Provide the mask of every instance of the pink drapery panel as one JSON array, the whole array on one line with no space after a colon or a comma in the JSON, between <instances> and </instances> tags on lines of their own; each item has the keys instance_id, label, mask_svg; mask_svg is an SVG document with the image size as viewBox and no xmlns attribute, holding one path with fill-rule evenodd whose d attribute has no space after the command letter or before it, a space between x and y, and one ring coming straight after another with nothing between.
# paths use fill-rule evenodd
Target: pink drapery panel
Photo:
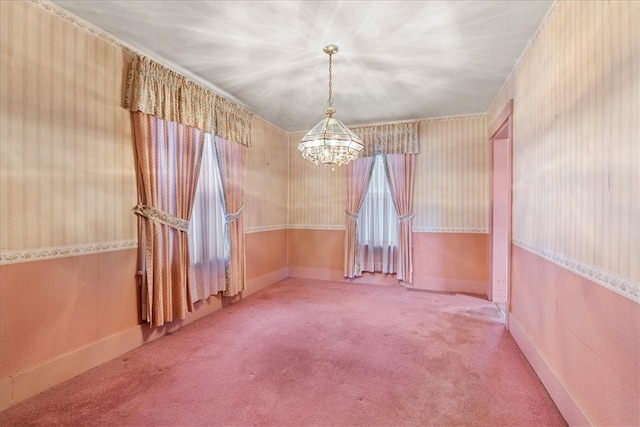
<instances>
[{"instance_id":1,"label":"pink drapery panel","mask_svg":"<svg viewBox=\"0 0 640 427\"><path fill-rule=\"evenodd\" d=\"M399 236L398 269L397 278L403 282L412 283L413 266L412 263L412 219L414 215L413 210L413 202L415 175L415 154L390 154L384 156L387 167L388 177L392 195L398 214L398 218L400 223Z\"/></svg>"},{"instance_id":2,"label":"pink drapery panel","mask_svg":"<svg viewBox=\"0 0 640 427\"><path fill-rule=\"evenodd\" d=\"M238 295L246 289L245 242L243 219L242 213L244 206L244 187L247 153L247 147L235 142L216 137L216 146L223 188L226 220L225 257L225 267L226 289L223 295L231 297Z\"/></svg>"},{"instance_id":3,"label":"pink drapery panel","mask_svg":"<svg viewBox=\"0 0 640 427\"><path fill-rule=\"evenodd\" d=\"M138 205L133 209L140 219L140 247L144 254L139 272L142 276L142 296L147 308L143 310L143 317L153 326L159 326L177 319L184 319L187 312L192 311L192 301L190 289L191 275L187 232L197 185L205 133L197 129L140 112L132 112L135 154L138 180Z\"/></svg>"},{"instance_id":4,"label":"pink drapery panel","mask_svg":"<svg viewBox=\"0 0 640 427\"><path fill-rule=\"evenodd\" d=\"M369 182L375 157L361 157L349 163L347 167L347 200L346 217L345 246L344 277L349 278L357 277L362 275L357 235L357 219Z\"/></svg>"}]
</instances>

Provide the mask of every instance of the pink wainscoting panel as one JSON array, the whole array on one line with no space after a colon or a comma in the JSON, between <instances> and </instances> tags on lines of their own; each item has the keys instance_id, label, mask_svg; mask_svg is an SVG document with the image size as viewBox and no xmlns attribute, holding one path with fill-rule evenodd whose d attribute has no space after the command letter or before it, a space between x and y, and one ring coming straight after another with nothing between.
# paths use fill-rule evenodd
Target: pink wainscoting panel
<instances>
[{"instance_id":1,"label":"pink wainscoting panel","mask_svg":"<svg viewBox=\"0 0 640 427\"><path fill-rule=\"evenodd\" d=\"M116 333L126 330L139 324L139 293L136 281L136 249L118 251L5 265L0 266L0 372L0 378L6 378L88 345Z\"/></svg>"},{"instance_id":2,"label":"pink wainscoting panel","mask_svg":"<svg viewBox=\"0 0 640 427\"><path fill-rule=\"evenodd\" d=\"M413 288L449 292L462 292L486 295L488 283L490 276L490 235L485 233L426 233L421 232L413 234L414 256L414 279Z\"/></svg>"},{"instance_id":3,"label":"pink wainscoting panel","mask_svg":"<svg viewBox=\"0 0 640 427\"><path fill-rule=\"evenodd\" d=\"M413 233L414 255L414 284L408 287L419 289L453 292L462 292L486 295L489 276L489 235L482 233L420 233ZM344 230L290 229L288 239L290 276L328 280L344 280L343 268L344 258ZM354 280L360 283L391 285L399 284L394 275L375 274L365 273L362 277Z\"/></svg>"},{"instance_id":4,"label":"pink wainscoting panel","mask_svg":"<svg viewBox=\"0 0 640 427\"><path fill-rule=\"evenodd\" d=\"M243 296L247 296L257 291L284 279L289 275L287 263L287 229L282 229L248 233L245 237L246 262L247 280L246 289L243 293Z\"/></svg>"},{"instance_id":5,"label":"pink wainscoting panel","mask_svg":"<svg viewBox=\"0 0 640 427\"><path fill-rule=\"evenodd\" d=\"M597 425L640 425L640 329L640 305L587 279L518 246L512 246L513 261L510 317L514 318L538 351L578 405L588 411L585 416Z\"/></svg>"},{"instance_id":6,"label":"pink wainscoting panel","mask_svg":"<svg viewBox=\"0 0 640 427\"><path fill-rule=\"evenodd\" d=\"M343 272L344 258L344 230L295 229L288 229L288 264L290 269L303 268L311 268Z\"/></svg>"},{"instance_id":7,"label":"pink wainscoting panel","mask_svg":"<svg viewBox=\"0 0 640 427\"><path fill-rule=\"evenodd\" d=\"M287 267L287 229L275 230L247 233L245 237L247 280L252 280L270 273L274 271L283 269Z\"/></svg>"}]
</instances>

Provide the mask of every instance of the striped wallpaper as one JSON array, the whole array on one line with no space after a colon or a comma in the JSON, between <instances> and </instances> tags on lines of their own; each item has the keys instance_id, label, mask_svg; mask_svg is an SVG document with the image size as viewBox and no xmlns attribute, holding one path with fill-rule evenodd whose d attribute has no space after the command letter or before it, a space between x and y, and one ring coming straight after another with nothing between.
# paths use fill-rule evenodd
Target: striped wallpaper
<instances>
[{"instance_id":1,"label":"striped wallpaper","mask_svg":"<svg viewBox=\"0 0 640 427\"><path fill-rule=\"evenodd\" d=\"M326 165L315 165L308 160L303 159L300 152L297 148L300 139L304 136L304 132L289 134L288 152L289 158L289 214L288 223L291 228L338 229L344 229L345 219L344 211L346 206L346 168L338 166L333 168Z\"/></svg>"},{"instance_id":2,"label":"striped wallpaper","mask_svg":"<svg viewBox=\"0 0 640 427\"><path fill-rule=\"evenodd\" d=\"M252 146L248 151L247 167L245 183L245 197L244 224L246 232L251 232L286 228L287 223L288 197L288 152L287 148L288 134L266 121L254 115L252 123Z\"/></svg>"},{"instance_id":3,"label":"striped wallpaper","mask_svg":"<svg viewBox=\"0 0 640 427\"><path fill-rule=\"evenodd\" d=\"M490 146L487 137L485 114L468 116L457 116L422 120L420 128L420 152L417 156L414 201L414 231L487 233L489 225L489 208ZM289 150L290 154L290 212L289 223L294 228L342 229L344 225L344 210L346 203L346 167L336 167L332 173L331 167L314 165L301 157L296 145L305 133L290 134Z\"/></svg>"},{"instance_id":4,"label":"striped wallpaper","mask_svg":"<svg viewBox=\"0 0 640 427\"><path fill-rule=\"evenodd\" d=\"M129 113L121 107L125 61L122 49L106 42L30 3L1 1L0 6L0 110L1 169L0 176L0 214L2 225L0 248L4 255L16 250L47 248L50 253L60 247L84 250L97 242L109 242L108 247L130 246L131 240L136 238L136 220L130 209L136 202L130 118Z\"/></svg>"},{"instance_id":5,"label":"striped wallpaper","mask_svg":"<svg viewBox=\"0 0 640 427\"><path fill-rule=\"evenodd\" d=\"M1 212L4 228L10 231L0 235L3 255L17 250L32 254L34 249L42 248L40 255L89 251L98 243L110 248L135 246L135 219L130 210L135 203L135 184L129 115L121 106L123 81L127 52L123 44L58 11L31 2L0 2L2 9L3 72L1 76L2 92L2 149L11 155L2 155ZM344 224L345 188L345 168L317 167L301 158L296 146L303 133L288 134L256 116L253 123L254 145L249 151L245 204L245 227L248 232L284 228L342 229ZM485 115L479 115L426 119L421 122L420 142L421 152L417 159L414 227L416 231L453 232L488 232L489 196L488 192L489 162Z\"/></svg>"},{"instance_id":6,"label":"striped wallpaper","mask_svg":"<svg viewBox=\"0 0 640 427\"><path fill-rule=\"evenodd\" d=\"M2 142L0 186L0 217L3 223L0 238L0 264L116 250L137 246L136 218L130 210L137 202L130 113L121 107L128 52L126 45L49 3L27 2L0 2L2 65L0 72L0 137ZM245 201L245 228L247 232L286 228L288 219L288 134L255 115L252 123L253 145L248 153Z\"/></svg>"},{"instance_id":7,"label":"striped wallpaper","mask_svg":"<svg viewBox=\"0 0 640 427\"><path fill-rule=\"evenodd\" d=\"M414 231L420 231L489 233L490 187L490 145L487 137L486 116L482 115L458 116L424 120L420 130L420 153L417 157L414 202Z\"/></svg>"},{"instance_id":8,"label":"striped wallpaper","mask_svg":"<svg viewBox=\"0 0 640 427\"><path fill-rule=\"evenodd\" d=\"M513 162L514 184L514 240L519 245L594 280L627 287L616 290L640 302L640 124L640 2L628 1L609 2L599 1L583 2L559 1L488 112L488 123L492 121L510 98L514 98L514 153Z\"/></svg>"}]
</instances>

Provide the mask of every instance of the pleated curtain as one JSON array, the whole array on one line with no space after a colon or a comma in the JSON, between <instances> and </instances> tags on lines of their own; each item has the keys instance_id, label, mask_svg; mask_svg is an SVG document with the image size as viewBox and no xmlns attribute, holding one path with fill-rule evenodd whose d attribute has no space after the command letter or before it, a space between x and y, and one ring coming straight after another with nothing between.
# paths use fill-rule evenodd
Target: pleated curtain
<instances>
[{"instance_id":1,"label":"pleated curtain","mask_svg":"<svg viewBox=\"0 0 640 427\"><path fill-rule=\"evenodd\" d=\"M358 215L368 187L374 162L375 157L361 157L348 163L347 172L347 202L346 211L345 246L344 277L351 278L362 276L362 267L360 261L360 250L357 235L357 223Z\"/></svg>"},{"instance_id":2,"label":"pleated curtain","mask_svg":"<svg viewBox=\"0 0 640 427\"><path fill-rule=\"evenodd\" d=\"M415 173L415 154L389 154L384 156L392 197L398 214L399 226L398 270L397 275L398 280L408 283L412 283L413 268L412 255L412 228Z\"/></svg>"},{"instance_id":3,"label":"pleated curtain","mask_svg":"<svg viewBox=\"0 0 640 427\"><path fill-rule=\"evenodd\" d=\"M169 121L138 111L132 113L136 164L138 171L138 204L133 211L141 217L139 244L144 253L140 272L142 276L143 316L152 326L159 326L177 319L183 319L192 308L190 259L187 232L199 174L204 138L204 133L198 129Z\"/></svg>"},{"instance_id":4,"label":"pleated curtain","mask_svg":"<svg viewBox=\"0 0 640 427\"><path fill-rule=\"evenodd\" d=\"M244 233L241 217L243 203L242 190L246 154L244 150L251 144L251 113L181 75L145 57L135 56L129 64L124 105L132 114L134 126L134 142L138 183L138 204L133 210L139 217L139 273L143 299L142 317L155 327L176 319L183 319L192 308L193 298L191 291L192 274L190 267L188 232L200 168L205 133L214 133L225 141L223 158L224 170L222 177L227 214L225 218L229 230L225 244L230 248L226 253L226 295L237 295L244 287Z\"/></svg>"},{"instance_id":5,"label":"pleated curtain","mask_svg":"<svg viewBox=\"0 0 640 427\"><path fill-rule=\"evenodd\" d=\"M244 204L244 187L247 153L247 147L216 136L216 148L223 187L226 222L225 233L225 270L226 288L224 295L230 297L239 295L246 287L246 264L243 214Z\"/></svg>"},{"instance_id":6,"label":"pleated curtain","mask_svg":"<svg viewBox=\"0 0 640 427\"><path fill-rule=\"evenodd\" d=\"M366 190L372 165L375 155L396 156L390 161L386 161L390 186L400 222L397 277L401 282L412 283L413 264L412 259L412 239L413 197L415 174L415 155L419 153L418 134L420 123L416 121L354 127L350 129L363 140L364 147L360 158L350 163L347 175L347 218L345 236L345 277L350 278L361 276L360 250L356 233L358 215ZM397 160L409 156L406 161ZM360 168L367 168L366 173Z\"/></svg>"}]
</instances>

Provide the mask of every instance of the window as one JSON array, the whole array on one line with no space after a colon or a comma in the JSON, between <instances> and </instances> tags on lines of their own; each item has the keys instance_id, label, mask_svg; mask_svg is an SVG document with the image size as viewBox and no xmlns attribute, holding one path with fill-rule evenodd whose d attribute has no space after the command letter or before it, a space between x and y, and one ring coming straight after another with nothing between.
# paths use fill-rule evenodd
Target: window
<instances>
[{"instance_id":1,"label":"window","mask_svg":"<svg viewBox=\"0 0 640 427\"><path fill-rule=\"evenodd\" d=\"M358 244L360 248L360 263L363 271L389 273L396 273L399 232L399 223L396 209L391 194L385 168L383 155L377 155L374 161L371 178L358 218L357 228Z\"/></svg>"},{"instance_id":2,"label":"window","mask_svg":"<svg viewBox=\"0 0 640 427\"><path fill-rule=\"evenodd\" d=\"M199 177L192 214L189 226L189 247L193 282L191 291L193 303L225 290L225 262L224 245L225 219L222 186L213 134L206 134Z\"/></svg>"}]
</instances>

